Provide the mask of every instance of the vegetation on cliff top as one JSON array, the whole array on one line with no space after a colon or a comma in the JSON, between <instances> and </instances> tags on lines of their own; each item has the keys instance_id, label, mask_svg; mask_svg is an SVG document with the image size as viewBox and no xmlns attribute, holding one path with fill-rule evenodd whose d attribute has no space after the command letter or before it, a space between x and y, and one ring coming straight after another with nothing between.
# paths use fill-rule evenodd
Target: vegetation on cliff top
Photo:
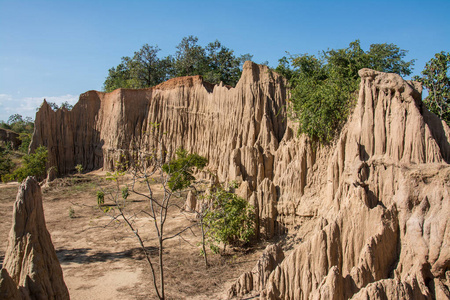
<instances>
[{"instance_id":1,"label":"vegetation on cliff top","mask_svg":"<svg viewBox=\"0 0 450 300\"><path fill-rule=\"evenodd\" d=\"M411 74L414 60L405 61L406 51L393 44L372 44L367 52L362 49L359 40L349 43L349 48L325 50L317 56L305 54L293 55L280 59L279 64L276 70L290 80L291 88L291 116L299 122L299 133L305 133L313 139L325 143L330 142L345 122L353 107L360 79L357 72L363 68L370 68L378 71L398 73L403 76Z\"/></svg>"},{"instance_id":2,"label":"vegetation on cliff top","mask_svg":"<svg viewBox=\"0 0 450 300\"><path fill-rule=\"evenodd\" d=\"M421 73L423 77L415 76L414 79L422 83L424 87L428 89L429 94L424 100L424 104L426 105L427 109L436 114L450 126L450 72L449 74L450 66L450 53L442 51L441 53L436 53L434 58L430 59Z\"/></svg>"},{"instance_id":3,"label":"vegetation on cliff top","mask_svg":"<svg viewBox=\"0 0 450 300\"><path fill-rule=\"evenodd\" d=\"M244 61L251 59L251 55L247 54L237 57L232 50L224 46L217 40L210 43L205 47L198 45L198 38L193 36L183 37L174 54L161 58L157 56L161 49L157 46L153 46L146 44L131 57L125 56L118 66L109 69L107 78L104 83L104 91L109 92L119 88L145 88L157 85L171 78L182 76L202 75L206 81L217 84L222 82L227 85L235 86L241 76L242 66Z\"/></svg>"}]
</instances>

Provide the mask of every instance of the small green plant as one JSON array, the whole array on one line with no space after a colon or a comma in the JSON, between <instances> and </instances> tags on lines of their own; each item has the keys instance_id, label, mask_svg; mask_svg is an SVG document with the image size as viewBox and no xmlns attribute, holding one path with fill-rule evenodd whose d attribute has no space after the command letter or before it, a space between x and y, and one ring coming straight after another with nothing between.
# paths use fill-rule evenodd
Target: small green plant
<instances>
[{"instance_id":1,"label":"small green plant","mask_svg":"<svg viewBox=\"0 0 450 300\"><path fill-rule=\"evenodd\" d=\"M83 166L81 164L77 164L75 167L75 169L76 169L78 174L81 174L83 171Z\"/></svg>"},{"instance_id":2,"label":"small green plant","mask_svg":"<svg viewBox=\"0 0 450 300\"><path fill-rule=\"evenodd\" d=\"M104 197L105 195L103 191L97 191L97 203L99 207L103 205L104 203Z\"/></svg>"},{"instance_id":3,"label":"small green plant","mask_svg":"<svg viewBox=\"0 0 450 300\"><path fill-rule=\"evenodd\" d=\"M129 190L127 186L123 187L121 191L122 195L122 197L125 201L128 198L129 194Z\"/></svg>"},{"instance_id":4,"label":"small green plant","mask_svg":"<svg viewBox=\"0 0 450 300\"><path fill-rule=\"evenodd\" d=\"M217 191L208 196L207 200L212 201L212 205L204 217L204 222L207 229L206 236L211 250L215 253L219 253L219 244L223 244L223 254L227 245L242 245L248 243L255 232L255 220L254 209L246 200L227 190L220 188Z\"/></svg>"},{"instance_id":5,"label":"small green plant","mask_svg":"<svg viewBox=\"0 0 450 300\"><path fill-rule=\"evenodd\" d=\"M70 206L69 211L69 218L73 219L74 217L75 219L75 211L72 206L71 208Z\"/></svg>"}]
</instances>

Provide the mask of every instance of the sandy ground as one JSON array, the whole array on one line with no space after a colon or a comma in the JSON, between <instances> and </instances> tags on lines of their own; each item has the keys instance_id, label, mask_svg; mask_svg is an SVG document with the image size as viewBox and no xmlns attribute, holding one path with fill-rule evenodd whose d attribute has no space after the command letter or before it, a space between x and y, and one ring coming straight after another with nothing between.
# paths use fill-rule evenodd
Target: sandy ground
<instances>
[{"instance_id":1,"label":"sandy ground","mask_svg":"<svg viewBox=\"0 0 450 300\"><path fill-rule=\"evenodd\" d=\"M111 218L98 209L96 203L96 191L101 188L107 191L113 184L104 180L104 175L89 174L58 179L48 188L43 189L43 198L46 223L63 270L65 281L72 299L156 299L150 269L135 237L123 222L111 222ZM244 251L229 250L226 256L209 254L211 266L207 269L200 254L198 244L200 240L199 229L195 226L192 232L188 231L180 238L171 239L165 244L164 266L166 285L166 294L169 299L226 299L226 291L240 274L252 268L263 251L264 245L256 245L251 249ZM7 238L11 225L12 210L17 191L17 185L0 184L0 263L2 263L7 245ZM143 238L154 262L158 261L154 227L147 216L138 215L134 222ZM168 236L176 233L185 227L193 224L194 215L180 211L179 207L173 206L169 213L165 231ZM146 208L148 203L132 193L126 207L132 213ZM172 201L180 207L185 200L181 197ZM158 185L154 184L154 192L161 193ZM68 216L73 209L73 216Z\"/></svg>"}]
</instances>

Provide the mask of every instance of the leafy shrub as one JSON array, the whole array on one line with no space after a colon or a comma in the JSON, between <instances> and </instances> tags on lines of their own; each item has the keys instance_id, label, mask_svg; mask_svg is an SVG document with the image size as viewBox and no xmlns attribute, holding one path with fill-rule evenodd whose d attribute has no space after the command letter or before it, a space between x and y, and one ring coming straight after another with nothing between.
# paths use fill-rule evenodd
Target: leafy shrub
<instances>
[{"instance_id":1,"label":"leafy shrub","mask_svg":"<svg viewBox=\"0 0 450 300\"><path fill-rule=\"evenodd\" d=\"M2 150L4 151L0 151L0 177L3 182L5 182L9 181L10 176L8 176L12 171L14 167L14 163L13 162L9 156L9 152L6 150Z\"/></svg>"},{"instance_id":2,"label":"leafy shrub","mask_svg":"<svg viewBox=\"0 0 450 300\"><path fill-rule=\"evenodd\" d=\"M173 191L181 190L188 187L195 178L192 174L194 170L194 167L201 169L206 165L208 161L206 158L199 155L195 153L187 154L189 153L185 150L181 148L176 151L177 158L162 166L163 171L168 174L170 178L168 182L169 188Z\"/></svg>"},{"instance_id":3,"label":"leafy shrub","mask_svg":"<svg viewBox=\"0 0 450 300\"><path fill-rule=\"evenodd\" d=\"M46 166L48 154L48 149L44 146L39 146L34 153L31 153L22 157L22 166L13 172L12 176L9 177L9 179L14 179L20 182L24 180L27 176L36 176L40 180L45 179L46 171Z\"/></svg>"},{"instance_id":4,"label":"leafy shrub","mask_svg":"<svg viewBox=\"0 0 450 300\"><path fill-rule=\"evenodd\" d=\"M32 134L30 133L20 133L19 136L20 141L21 139L21 143L19 147L19 151L20 151L25 154L28 153L29 146L31 142L32 136Z\"/></svg>"},{"instance_id":5,"label":"leafy shrub","mask_svg":"<svg viewBox=\"0 0 450 300\"><path fill-rule=\"evenodd\" d=\"M233 245L249 243L250 238L255 234L255 221L254 208L244 199L229 191L219 188L217 191L208 196L208 200L212 201L212 205L204 218L205 226L208 230L206 234L209 241L211 250L216 253L218 252L218 245L222 242L225 251L226 246L230 244Z\"/></svg>"},{"instance_id":6,"label":"leafy shrub","mask_svg":"<svg viewBox=\"0 0 450 300\"><path fill-rule=\"evenodd\" d=\"M290 80L291 88L291 117L299 122L299 133L305 133L312 138L318 140L323 143L327 143L331 141L345 122L355 103L356 93L360 80L357 72L364 67L384 72L393 72L403 75L410 75L414 60L408 61L403 60L407 52L392 44L372 44L369 51L364 51L360 45L360 40L350 43L348 48L324 51L318 56L305 54L299 55L292 55L288 58L284 57L280 60L276 71L283 75Z\"/></svg>"}]
</instances>

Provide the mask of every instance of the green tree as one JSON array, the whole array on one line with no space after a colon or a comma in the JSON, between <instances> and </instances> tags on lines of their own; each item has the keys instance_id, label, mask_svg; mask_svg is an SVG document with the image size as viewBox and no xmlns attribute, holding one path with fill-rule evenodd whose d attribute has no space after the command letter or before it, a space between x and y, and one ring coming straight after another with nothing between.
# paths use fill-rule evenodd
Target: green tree
<instances>
[{"instance_id":1,"label":"green tree","mask_svg":"<svg viewBox=\"0 0 450 300\"><path fill-rule=\"evenodd\" d=\"M2 122L1 127L3 128L11 130L17 133L32 133L34 129L34 123L32 118L28 117L23 118L22 115L18 114L12 114L8 119L7 123Z\"/></svg>"},{"instance_id":2,"label":"green tree","mask_svg":"<svg viewBox=\"0 0 450 300\"><path fill-rule=\"evenodd\" d=\"M107 78L104 83L104 89L107 93L118 88L145 88L154 86L168 79L170 76L172 65L172 60L171 56L161 59L157 56L160 49L156 46L152 46L145 43L139 51L135 52L133 57L122 57L122 61L117 67L109 69Z\"/></svg>"},{"instance_id":3,"label":"green tree","mask_svg":"<svg viewBox=\"0 0 450 300\"><path fill-rule=\"evenodd\" d=\"M122 57L122 61L119 65L108 70L108 75L104 83L104 87L103 88L106 92L110 92L116 89L121 88L131 88L136 87L131 77L131 73L127 61L131 58L127 57Z\"/></svg>"},{"instance_id":4,"label":"green tree","mask_svg":"<svg viewBox=\"0 0 450 300\"><path fill-rule=\"evenodd\" d=\"M21 143L19 147L19 151L26 154L28 153L29 146L31 142L32 137L32 133L29 133L23 132L19 134L19 138L21 141Z\"/></svg>"},{"instance_id":5,"label":"green tree","mask_svg":"<svg viewBox=\"0 0 450 300\"><path fill-rule=\"evenodd\" d=\"M54 102L50 102L50 101L46 103L53 109L51 110L54 110L55 111L59 109L59 106Z\"/></svg>"},{"instance_id":6,"label":"green tree","mask_svg":"<svg viewBox=\"0 0 450 300\"><path fill-rule=\"evenodd\" d=\"M217 40L215 42L209 43L205 49L207 54L208 69L204 75L205 80L212 83L219 84L222 80L223 84L235 86L241 75L241 58L235 57L234 51L224 46Z\"/></svg>"},{"instance_id":7,"label":"green tree","mask_svg":"<svg viewBox=\"0 0 450 300\"><path fill-rule=\"evenodd\" d=\"M24 120L22 116L23 115L18 114L15 114L11 115L8 119L8 124L10 125L16 123L24 122Z\"/></svg>"},{"instance_id":8,"label":"green tree","mask_svg":"<svg viewBox=\"0 0 450 300\"><path fill-rule=\"evenodd\" d=\"M423 101L428 110L439 116L443 120L450 126L450 76L449 72L450 68L450 53L443 51L439 53L436 53L434 58L430 59L421 73L423 77L415 76L414 79L422 83L424 87L428 89L428 95Z\"/></svg>"},{"instance_id":9,"label":"green tree","mask_svg":"<svg viewBox=\"0 0 450 300\"><path fill-rule=\"evenodd\" d=\"M174 73L174 77L183 76L202 75L206 73L207 67L207 59L205 49L198 44L198 38L191 35L192 36L184 37L182 40L177 46L177 50L175 54Z\"/></svg>"},{"instance_id":10,"label":"green tree","mask_svg":"<svg viewBox=\"0 0 450 300\"><path fill-rule=\"evenodd\" d=\"M235 56L234 51L224 46L218 41L213 42L204 47L198 44L198 38L193 36L189 36L183 38L176 48L175 55L162 58L157 57L160 50L157 46L152 46L145 44L139 51L135 52L133 57L123 57L119 65L108 70L108 75L104 83L104 91L110 92L118 88L145 88L154 86L173 77L184 76L203 75L206 81L217 84L221 81L228 85L235 86L241 75L243 62L252 58L251 54L246 54L239 57Z\"/></svg>"},{"instance_id":11,"label":"green tree","mask_svg":"<svg viewBox=\"0 0 450 300\"><path fill-rule=\"evenodd\" d=\"M363 68L370 68L384 72L396 72L402 75L410 75L414 60L407 61L403 59L408 52L392 44L372 44L366 53L360 46L361 41L357 40L349 44L348 48L327 50L317 56L305 54L299 55L292 55L288 58L282 57L276 70L289 79L291 86L291 116L299 122L299 132L305 133L313 139L325 143L330 142L345 122L355 102L356 94L360 80L357 72Z\"/></svg>"},{"instance_id":12,"label":"green tree","mask_svg":"<svg viewBox=\"0 0 450 300\"><path fill-rule=\"evenodd\" d=\"M60 107L63 108L68 109L66 110L71 110L73 109L73 105L72 105L67 101L66 101L62 103Z\"/></svg>"},{"instance_id":13,"label":"green tree","mask_svg":"<svg viewBox=\"0 0 450 300\"><path fill-rule=\"evenodd\" d=\"M139 83L139 87L142 88L154 86L168 79L168 75L165 68L168 67L167 63L171 60L168 58L162 60L158 58L158 53L161 49L156 46L151 46L145 43L139 51L134 53L133 59L131 61L131 74L133 78L136 78Z\"/></svg>"}]
</instances>

